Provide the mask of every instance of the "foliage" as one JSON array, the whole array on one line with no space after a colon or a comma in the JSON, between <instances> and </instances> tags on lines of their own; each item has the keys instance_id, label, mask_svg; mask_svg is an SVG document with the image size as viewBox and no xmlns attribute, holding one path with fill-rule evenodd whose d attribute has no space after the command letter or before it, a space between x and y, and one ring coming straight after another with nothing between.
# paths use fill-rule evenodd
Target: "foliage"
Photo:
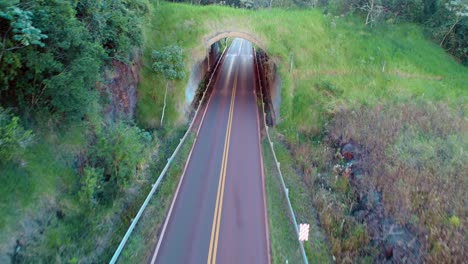
<instances>
[{"instance_id":1,"label":"foliage","mask_svg":"<svg viewBox=\"0 0 468 264\"><path fill-rule=\"evenodd\" d=\"M43 47L44 45L42 39L48 38L40 30L32 25L32 12L23 10L13 5L16 1L8 1L0 5L0 57L0 92L6 89L8 82L13 80L17 74L17 72L21 66L20 61L20 56L13 51L32 45Z\"/></svg>"},{"instance_id":2,"label":"foliage","mask_svg":"<svg viewBox=\"0 0 468 264\"><path fill-rule=\"evenodd\" d=\"M78 239L94 228L104 234L108 229L110 234L120 227L118 221L102 227L107 212L111 211L119 216L131 213L111 206L96 206L117 198L121 199L129 184L135 184L135 177L143 160L147 160L151 137L133 125L125 124L111 125L100 112L100 104L106 101L109 95L96 88L105 86L103 70L116 59L128 63L134 58L142 43L141 23L148 9L147 0L72 1L64 0L37 1L33 0L1 0L0 8L0 106L9 108L24 121L25 126L34 130L36 142L24 150L32 136L32 132L23 128L19 118L0 108L0 163L2 174L2 191L1 210L6 213L0 219L1 232L0 263L10 258L19 262L66 262L78 259L83 262L93 262L102 261L102 248L108 249L112 235L108 235L102 247L88 249L85 240ZM80 221L88 216L89 210L101 217ZM44 210L43 203L52 204L50 210ZM19 160L22 166L17 166L8 160ZM83 260L90 255L96 256L93 261ZM96 144L103 147L107 152L101 153ZM86 167L80 164L82 156ZM54 200L59 197L60 203Z\"/></svg>"},{"instance_id":3,"label":"foliage","mask_svg":"<svg viewBox=\"0 0 468 264\"><path fill-rule=\"evenodd\" d=\"M154 71L163 75L165 79L169 80L184 79L186 75L185 72L185 67L183 59L183 54L182 49L178 46L173 45L169 46L163 47L161 51L153 50L152 55L154 62L152 65Z\"/></svg>"},{"instance_id":4,"label":"foliage","mask_svg":"<svg viewBox=\"0 0 468 264\"><path fill-rule=\"evenodd\" d=\"M83 200L87 200L93 203L112 200L117 191L124 189L132 178L136 173L138 167L144 159L144 153L148 149L148 145L152 140L152 136L147 132L135 126L129 125L122 122L118 122L102 129L96 133L96 141L89 146L90 150L87 167L85 167L82 184L82 194Z\"/></svg>"},{"instance_id":5,"label":"foliage","mask_svg":"<svg viewBox=\"0 0 468 264\"><path fill-rule=\"evenodd\" d=\"M9 26L3 36L2 40L0 44L1 51L0 52L0 62L2 61L3 53L6 51L10 51L31 45L36 45L44 48L44 44L41 40L48 37L40 32L42 31L32 25L32 12L23 10L15 6L7 7L5 11L0 10L0 21L3 20L9 21Z\"/></svg>"},{"instance_id":6,"label":"foliage","mask_svg":"<svg viewBox=\"0 0 468 264\"><path fill-rule=\"evenodd\" d=\"M427 24L429 25L428 29L431 33L432 37L440 42L440 45L461 60L461 61L466 67L468 64L468 2L460 1L450 1L445 3L444 8L441 7L435 15L428 20Z\"/></svg>"},{"instance_id":7,"label":"foliage","mask_svg":"<svg viewBox=\"0 0 468 264\"><path fill-rule=\"evenodd\" d=\"M31 141L32 137L32 130L25 130L19 123L19 117L13 116L7 111L0 107L0 164L5 163L17 157L24 151Z\"/></svg>"},{"instance_id":8,"label":"foliage","mask_svg":"<svg viewBox=\"0 0 468 264\"><path fill-rule=\"evenodd\" d=\"M102 168L84 167L84 174L82 177L82 185L80 193L80 198L83 203L91 204L89 205L93 206L99 203L98 198L102 189L102 183L104 170Z\"/></svg>"},{"instance_id":9,"label":"foliage","mask_svg":"<svg viewBox=\"0 0 468 264\"><path fill-rule=\"evenodd\" d=\"M18 6L27 6L30 13L34 14L32 22L38 28L49 38L43 40L46 48L29 46L28 48L19 50L4 61L0 67L5 83L2 93L2 103L17 107L23 112L28 112L33 109L54 114L57 118L64 117L69 119L80 118L86 113L91 101L96 99L93 87L98 80L100 67L102 63L102 48L90 41L88 32L74 17L73 7L67 1L24 1ZM14 36L7 35L13 40Z\"/></svg>"},{"instance_id":10,"label":"foliage","mask_svg":"<svg viewBox=\"0 0 468 264\"><path fill-rule=\"evenodd\" d=\"M360 13L366 17L365 24L371 26L385 23L390 24L404 22L414 22L425 26L427 31L435 41L445 48L459 59L465 66L468 62L468 3L462 0L414 0L410 1L400 0L354 0L350 1L336 0L325 0L319 2L320 6L336 15L355 13Z\"/></svg>"},{"instance_id":11,"label":"foliage","mask_svg":"<svg viewBox=\"0 0 468 264\"><path fill-rule=\"evenodd\" d=\"M59 121L64 120L80 119L92 110L99 100L95 85L100 79L100 69L110 59L118 59L126 62L130 61L133 49L141 44L142 36L140 28L141 18L147 11L146 1L116 1L112 0L92 1L65 1L61 0L43 1L10 1L0 6L0 35L3 39L0 58L1 104L19 108L20 113L35 112Z\"/></svg>"},{"instance_id":12,"label":"foliage","mask_svg":"<svg viewBox=\"0 0 468 264\"><path fill-rule=\"evenodd\" d=\"M76 16L85 26L92 36L92 39L104 47L108 56L125 62L129 62L132 48L140 46L142 41L142 36L140 23L141 17L145 15L148 10L145 0L140 0L127 1L121 0L79 0L76 5Z\"/></svg>"}]
</instances>

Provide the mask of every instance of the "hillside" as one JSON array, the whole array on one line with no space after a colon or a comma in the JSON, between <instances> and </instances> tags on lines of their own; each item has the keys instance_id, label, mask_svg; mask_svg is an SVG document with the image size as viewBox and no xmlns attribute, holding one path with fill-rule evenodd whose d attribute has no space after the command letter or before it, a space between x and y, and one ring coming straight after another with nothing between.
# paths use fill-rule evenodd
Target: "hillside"
<instances>
[{"instance_id":1,"label":"hillside","mask_svg":"<svg viewBox=\"0 0 468 264\"><path fill-rule=\"evenodd\" d=\"M277 126L271 129L294 207L301 221L311 223L313 238L305 245L309 259L366 262L405 257L412 262L461 262L468 257L464 246L468 243L464 228L468 214L466 210L468 127L467 115L468 70L437 45L426 38L421 27L413 24L380 24L371 28L364 25L365 18L356 15L340 16L326 15L323 9L270 9L250 10L216 6L200 6L141 0L125 2L116 16L99 16L105 12L86 0L82 6L68 3L42 2L27 8L35 15L34 22L49 38L38 38L46 44L15 50L4 56L1 68L0 135L19 137L14 155L1 153L0 170L1 211L0 224L0 261L27 262L105 262L111 256L129 223L186 128L187 120L186 88L188 79L168 82L152 69L152 51L170 45L182 47L187 77L193 65L204 59L210 38L224 32L245 33L255 38L255 44L266 52L274 64L281 86ZM290 222L279 211L285 206L276 194L270 156L263 150L268 173L267 184L273 256L275 262L293 261L298 253L294 237L286 225ZM162 201L151 211L158 224L162 220L183 163L182 158L171 173L172 178L157 196ZM132 244L128 259L133 262L146 253L144 246ZM166 83L170 83L164 126L160 125ZM93 27L105 17L115 18L103 28ZM97 1L105 7L106 0Z\"/></svg>"}]
</instances>

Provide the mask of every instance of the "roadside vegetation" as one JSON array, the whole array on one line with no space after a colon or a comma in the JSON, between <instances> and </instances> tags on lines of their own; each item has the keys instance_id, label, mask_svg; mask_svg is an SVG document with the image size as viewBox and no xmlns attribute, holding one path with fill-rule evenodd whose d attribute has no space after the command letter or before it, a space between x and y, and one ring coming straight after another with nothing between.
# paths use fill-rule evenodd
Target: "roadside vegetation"
<instances>
[{"instance_id":1,"label":"roadside vegetation","mask_svg":"<svg viewBox=\"0 0 468 264\"><path fill-rule=\"evenodd\" d=\"M94 263L109 259L129 222L135 214L156 176L183 131L183 127L166 126L163 130L145 129L134 121L132 105L136 100L135 86L138 80L128 73L137 69L141 60L142 40L142 26L151 7L147 0L127 1L23 1L9 0L0 2L0 183L0 211L0 263L28 263L32 262L59 263Z\"/></svg>"},{"instance_id":2,"label":"roadside vegetation","mask_svg":"<svg viewBox=\"0 0 468 264\"><path fill-rule=\"evenodd\" d=\"M272 258L273 263L299 263L303 262L296 232L292 223L285 195L270 147L268 141L264 139L262 145L265 167L267 199ZM289 197L297 219L298 223L308 223L310 226L310 231L309 240L303 243L307 255L311 263L326 263L331 261L331 254L329 248L328 242L316 217L317 211L309 204L313 204L306 187L303 183L299 174L295 173L295 169L288 150L277 141L273 135L272 139L274 143L276 156L283 162L281 167L285 183L288 189Z\"/></svg>"},{"instance_id":3,"label":"roadside vegetation","mask_svg":"<svg viewBox=\"0 0 468 264\"><path fill-rule=\"evenodd\" d=\"M161 168L182 134L187 120L184 80L172 80L154 72L152 54L174 44L181 49L186 69L205 55L203 37L226 29L252 32L276 65L282 84L282 102L277 126L273 133L280 152L279 159L290 178L286 179L301 195L292 197L302 221L311 223L317 233L307 251L310 258L330 259L329 254L339 262L370 262L405 258L412 262L461 262L466 258L466 207L468 130L467 113L468 69L460 64L466 62L466 10L450 9L445 6L458 1L415 1L416 9L406 7L400 11L389 8L377 13L386 4L379 1L320 1L316 3L281 1L263 3L290 8L249 10L217 6L197 6L146 0L132 1L24 1L9 0L0 2L0 106L0 211L0 262L98 262L109 259ZM117 74L116 65L129 68L140 64L136 113L132 114L114 106L131 101L125 93L116 99L110 78ZM288 230L278 230L279 236L272 232L273 259L282 262L287 256L295 254L294 249L282 250L279 238ZM270 175L267 179L268 195L276 187ZM166 87L168 91L163 126L161 121ZM320 5L319 9L297 10L297 6ZM408 10L420 10L422 15L417 20ZM281 198L270 196L268 200L279 205ZM282 219L269 219L272 227Z\"/></svg>"}]
</instances>

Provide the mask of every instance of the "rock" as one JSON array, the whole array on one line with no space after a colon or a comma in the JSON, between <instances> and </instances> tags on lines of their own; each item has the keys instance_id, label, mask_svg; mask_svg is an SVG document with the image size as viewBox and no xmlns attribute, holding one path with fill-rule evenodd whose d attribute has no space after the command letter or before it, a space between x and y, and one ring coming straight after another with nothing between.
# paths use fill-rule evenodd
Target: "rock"
<instances>
[{"instance_id":1,"label":"rock","mask_svg":"<svg viewBox=\"0 0 468 264\"><path fill-rule=\"evenodd\" d=\"M361 153L360 147L358 144L351 142L349 142L342 147L341 153L345 160L347 161L356 160L360 158L360 151Z\"/></svg>"},{"instance_id":2,"label":"rock","mask_svg":"<svg viewBox=\"0 0 468 264\"><path fill-rule=\"evenodd\" d=\"M103 93L108 93L110 101L104 108L104 111L106 115L106 118L114 120L119 118L130 119L134 117L137 100L137 88L139 80L139 73L141 66L141 60L137 56L132 64L128 65L117 60L112 60L112 71L104 77L105 80L99 89Z\"/></svg>"},{"instance_id":3,"label":"rock","mask_svg":"<svg viewBox=\"0 0 468 264\"><path fill-rule=\"evenodd\" d=\"M391 260L393 256L393 246L391 246L387 245L386 247L385 245L384 253L385 257L387 260Z\"/></svg>"},{"instance_id":4,"label":"rock","mask_svg":"<svg viewBox=\"0 0 468 264\"><path fill-rule=\"evenodd\" d=\"M420 249L421 245L416 236L414 235L405 227L395 223L396 222L390 219L386 219L383 224L384 230L382 235L384 239L382 247L383 247L383 258L388 259L390 258L398 263L421 263L420 253Z\"/></svg>"},{"instance_id":5,"label":"rock","mask_svg":"<svg viewBox=\"0 0 468 264\"><path fill-rule=\"evenodd\" d=\"M361 223L364 222L365 219L368 214L368 211L366 210L355 208L357 209L353 209L353 211L351 213L354 218L359 222Z\"/></svg>"},{"instance_id":6,"label":"rock","mask_svg":"<svg viewBox=\"0 0 468 264\"><path fill-rule=\"evenodd\" d=\"M363 210L374 211L376 208L384 206L382 204L382 193L378 191L374 190L370 190L365 194L362 197L359 201L358 205L357 207L362 209Z\"/></svg>"}]
</instances>

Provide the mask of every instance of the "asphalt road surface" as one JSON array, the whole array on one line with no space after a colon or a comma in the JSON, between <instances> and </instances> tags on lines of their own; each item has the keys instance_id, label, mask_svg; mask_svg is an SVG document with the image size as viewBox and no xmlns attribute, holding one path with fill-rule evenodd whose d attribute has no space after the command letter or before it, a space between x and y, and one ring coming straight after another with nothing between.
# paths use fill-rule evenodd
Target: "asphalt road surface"
<instances>
[{"instance_id":1,"label":"asphalt road surface","mask_svg":"<svg viewBox=\"0 0 468 264\"><path fill-rule=\"evenodd\" d=\"M242 39L235 39L226 54L223 63L220 67L214 89L205 109L199 113L204 114L197 139L194 145L181 182L152 256L151 263L175 264L182 263L251 263L259 264L270 262L263 169L263 163L261 154L259 130L259 121L254 90L255 83L252 44Z\"/></svg>"}]
</instances>

